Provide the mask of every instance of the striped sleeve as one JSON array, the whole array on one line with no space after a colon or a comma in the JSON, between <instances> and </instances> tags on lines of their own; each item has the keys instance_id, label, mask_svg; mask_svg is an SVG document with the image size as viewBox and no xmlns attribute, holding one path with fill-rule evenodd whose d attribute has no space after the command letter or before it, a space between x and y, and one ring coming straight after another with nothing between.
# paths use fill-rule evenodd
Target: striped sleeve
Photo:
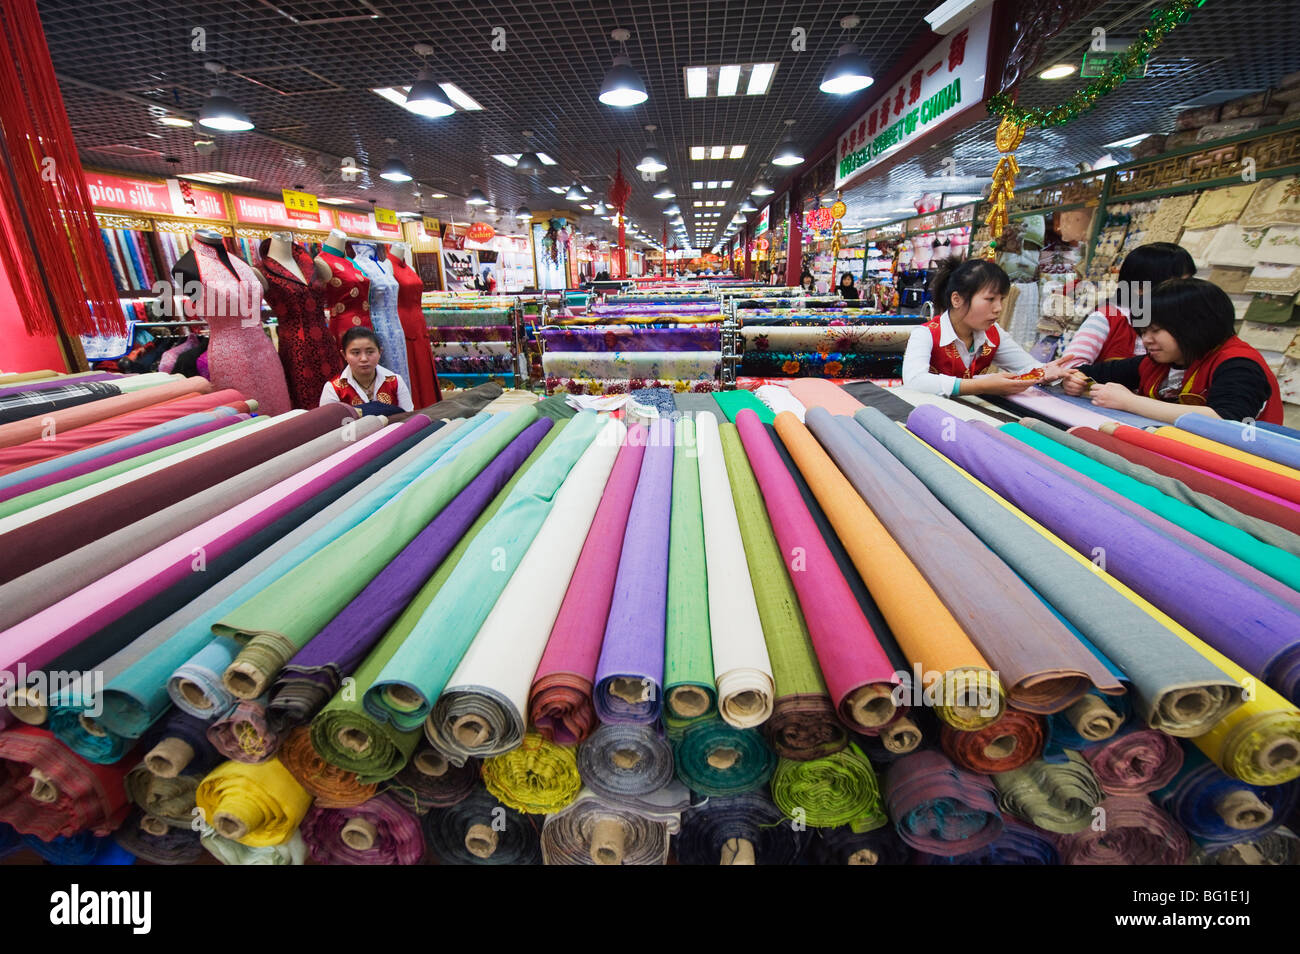
<instances>
[{"instance_id":1,"label":"striped sleeve","mask_svg":"<svg viewBox=\"0 0 1300 954\"><path fill-rule=\"evenodd\" d=\"M1109 322L1100 311L1091 314L1082 324L1067 347L1062 357L1062 365L1068 367L1076 367L1080 365L1093 363L1100 355L1110 331Z\"/></svg>"}]
</instances>

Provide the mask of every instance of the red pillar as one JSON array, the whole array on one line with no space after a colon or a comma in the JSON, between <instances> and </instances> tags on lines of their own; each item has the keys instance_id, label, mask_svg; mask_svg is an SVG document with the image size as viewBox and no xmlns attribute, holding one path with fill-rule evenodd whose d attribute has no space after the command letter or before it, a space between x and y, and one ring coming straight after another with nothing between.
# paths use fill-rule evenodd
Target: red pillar
<instances>
[{"instance_id":1,"label":"red pillar","mask_svg":"<svg viewBox=\"0 0 1300 954\"><path fill-rule=\"evenodd\" d=\"M791 208L789 220L789 237L785 284L792 287L798 285L802 271L802 240L801 225L802 213Z\"/></svg>"}]
</instances>

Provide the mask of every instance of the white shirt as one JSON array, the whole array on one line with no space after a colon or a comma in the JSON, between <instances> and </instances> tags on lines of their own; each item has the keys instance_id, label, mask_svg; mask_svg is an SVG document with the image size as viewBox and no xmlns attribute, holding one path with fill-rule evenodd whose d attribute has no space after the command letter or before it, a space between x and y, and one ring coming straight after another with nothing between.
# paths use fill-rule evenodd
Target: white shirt
<instances>
[{"instance_id":1,"label":"white shirt","mask_svg":"<svg viewBox=\"0 0 1300 954\"><path fill-rule=\"evenodd\" d=\"M960 379L949 375L934 374L929 371L934 342L930 329L923 325L912 330L904 355L902 377L906 387L944 397L952 396ZM1012 339L1006 331L1000 329L1000 342L993 362L1000 370L1014 374L1022 374L1043 366ZM972 352L968 352L953 328L948 313L944 312L938 319L940 327L939 346L944 347L955 342L964 364L969 368L972 353L978 353L988 340L986 333L982 331L975 332Z\"/></svg>"},{"instance_id":2,"label":"white shirt","mask_svg":"<svg viewBox=\"0 0 1300 954\"><path fill-rule=\"evenodd\" d=\"M379 385L389 377L395 377L397 381L398 405L402 411L414 411L412 397L406 384L400 375L381 366L376 366L374 387L377 394ZM323 389L319 402L321 406L332 403L341 403L331 383L327 381ZM357 393L364 398L366 393L353 377L351 365L346 365L342 373L341 378L352 386Z\"/></svg>"}]
</instances>

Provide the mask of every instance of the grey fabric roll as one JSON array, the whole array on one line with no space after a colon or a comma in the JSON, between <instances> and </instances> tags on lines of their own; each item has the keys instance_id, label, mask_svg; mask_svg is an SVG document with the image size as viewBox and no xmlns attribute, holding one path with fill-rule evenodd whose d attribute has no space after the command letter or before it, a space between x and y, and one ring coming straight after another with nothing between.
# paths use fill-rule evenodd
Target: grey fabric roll
<instances>
[{"instance_id":1,"label":"grey fabric roll","mask_svg":"<svg viewBox=\"0 0 1300 954\"><path fill-rule=\"evenodd\" d=\"M585 784L597 793L620 802L625 796L644 795L657 791L672 780L674 772L672 747L657 727L627 724L603 724L579 746L577 757L579 772Z\"/></svg>"},{"instance_id":2,"label":"grey fabric roll","mask_svg":"<svg viewBox=\"0 0 1300 954\"><path fill-rule=\"evenodd\" d=\"M1088 763L1078 753L1067 750L1065 763L1038 761L1011 771L994 774L992 779L999 793L999 804L1002 809L1046 831L1067 834L1085 830L1093 822L1093 810L1105 797Z\"/></svg>"},{"instance_id":3,"label":"grey fabric roll","mask_svg":"<svg viewBox=\"0 0 1300 954\"><path fill-rule=\"evenodd\" d=\"M844 391L867 406L878 409L893 421L904 422L913 409L913 405L894 394L888 389L869 382L844 384Z\"/></svg>"},{"instance_id":4,"label":"grey fabric roll","mask_svg":"<svg viewBox=\"0 0 1300 954\"><path fill-rule=\"evenodd\" d=\"M596 864L663 865L667 862L670 822L645 815L609 801L585 789L575 802L560 812L547 816L541 835L542 862L547 865L592 865Z\"/></svg>"},{"instance_id":5,"label":"grey fabric roll","mask_svg":"<svg viewBox=\"0 0 1300 954\"><path fill-rule=\"evenodd\" d=\"M719 423L727 422L727 418L712 395L703 393L682 393L672 395L677 411L696 419L700 413L712 413Z\"/></svg>"}]
</instances>

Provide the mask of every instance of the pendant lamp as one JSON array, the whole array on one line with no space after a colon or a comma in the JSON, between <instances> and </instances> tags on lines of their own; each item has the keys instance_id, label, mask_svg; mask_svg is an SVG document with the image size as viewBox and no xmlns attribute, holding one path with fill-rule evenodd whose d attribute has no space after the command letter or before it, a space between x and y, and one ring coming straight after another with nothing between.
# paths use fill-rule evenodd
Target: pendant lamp
<instances>
[{"instance_id":1,"label":"pendant lamp","mask_svg":"<svg viewBox=\"0 0 1300 954\"><path fill-rule=\"evenodd\" d=\"M645 102L648 98L644 83L641 77L632 67L630 59L626 56L626 43L632 34L624 29L617 29L611 32L612 39L621 44L623 53L614 59L612 68L605 75L598 99L604 104L618 108L628 108Z\"/></svg>"}]
</instances>

